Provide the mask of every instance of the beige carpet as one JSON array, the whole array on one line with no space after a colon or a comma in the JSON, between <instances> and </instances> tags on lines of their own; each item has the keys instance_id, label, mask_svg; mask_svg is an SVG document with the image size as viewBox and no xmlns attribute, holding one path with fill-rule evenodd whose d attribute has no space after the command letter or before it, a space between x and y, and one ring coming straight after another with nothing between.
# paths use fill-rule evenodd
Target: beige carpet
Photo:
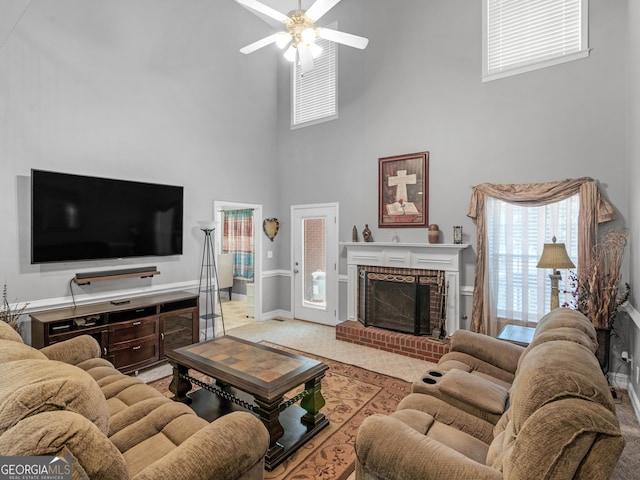
<instances>
[{"instance_id":1,"label":"beige carpet","mask_svg":"<svg viewBox=\"0 0 640 480\"><path fill-rule=\"evenodd\" d=\"M634 411L629 397L629 393L625 390L617 389L616 410L617 415L620 422L621 430L626 442L624 449L612 476L611 480L637 480L640 476L640 425Z\"/></svg>"}]
</instances>

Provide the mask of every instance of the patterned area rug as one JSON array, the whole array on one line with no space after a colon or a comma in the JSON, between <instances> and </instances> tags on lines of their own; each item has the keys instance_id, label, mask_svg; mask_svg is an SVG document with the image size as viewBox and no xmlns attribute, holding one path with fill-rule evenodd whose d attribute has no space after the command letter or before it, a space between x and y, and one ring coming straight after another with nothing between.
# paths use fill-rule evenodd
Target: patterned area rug
<instances>
[{"instance_id":1,"label":"patterned area rug","mask_svg":"<svg viewBox=\"0 0 640 480\"><path fill-rule=\"evenodd\" d=\"M327 405L321 410L330 421L329 425L292 455L272 472L265 471L265 479L278 480L292 479L299 480L313 479L332 480L345 480L354 471L355 465L354 441L359 426L366 417L375 413L389 414L396 410L397 403L411 391L409 382L332 360L263 341L262 344L322 361L330 367L323 380L322 392ZM149 383L154 387L167 396L172 396L168 389L171 377ZM288 395L293 396L298 392L294 390Z\"/></svg>"}]
</instances>

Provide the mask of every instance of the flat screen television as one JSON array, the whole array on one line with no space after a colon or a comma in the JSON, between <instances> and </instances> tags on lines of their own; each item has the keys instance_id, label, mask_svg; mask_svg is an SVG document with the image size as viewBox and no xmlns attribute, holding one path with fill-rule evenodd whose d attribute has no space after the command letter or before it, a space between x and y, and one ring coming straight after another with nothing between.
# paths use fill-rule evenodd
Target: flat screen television
<instances>
[{"instance_id":1,"label":"flat screen television","mask_svg":"<svg viewBox=\"0 0 640 480\"><path fill-rule=\"evenodd\" d=\"M33 169L31 175L31 262L35 264L53 262L175 255L183 254L183 187L60 173Z\"/></svg>"}]
</instances>

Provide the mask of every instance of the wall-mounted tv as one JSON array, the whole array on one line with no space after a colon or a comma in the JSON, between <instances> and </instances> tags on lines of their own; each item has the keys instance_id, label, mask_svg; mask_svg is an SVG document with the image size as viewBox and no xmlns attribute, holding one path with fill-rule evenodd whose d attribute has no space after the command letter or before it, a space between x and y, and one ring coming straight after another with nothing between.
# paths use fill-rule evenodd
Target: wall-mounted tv
<instances>
[{"instance_id":1,"label":"wall-mounted tv","mask_svg":"<svg viewBox=\"0 0 640 480\"><path fill-rule=\"evenodd\" d=\"M137 257L178 255L183 253L183 187L95 177L53 172L33 169L31 173L31 263L40 263Z\"/></svg>"}]
</instances>

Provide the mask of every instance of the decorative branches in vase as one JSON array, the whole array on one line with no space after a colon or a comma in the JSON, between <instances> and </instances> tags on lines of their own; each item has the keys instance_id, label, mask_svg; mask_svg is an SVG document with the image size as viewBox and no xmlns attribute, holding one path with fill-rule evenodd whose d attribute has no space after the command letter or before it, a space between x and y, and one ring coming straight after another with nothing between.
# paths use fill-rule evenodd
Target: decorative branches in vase
<instances>
[{"instance_id":1,"label":"decorative branches in vase","mask_svg":"<svg viewBox=\"0 0 640 480\"><path fill-rule=\"evenodd\" d=\"M621 290L620 286L622 258L629 235L628 230L610 231L605 235L602 242L595 245L593 253L588 264L582 267L579 274L575 280L575 287L576 309L585 314L592 322L597 329L612 329L617 309L629 298L630 286L626 282Z\"/></svg>"},{"instance_id":2,"label":"decorative branches in vase","mask_svg":"<svg viewBox=\"0 0 640 480\"><path fill-rule=\"evenodd\" d=\"M599 346L596 352L596 356L604 373L608 372L610 352L610 338L616 314L620 306L627 301L631 289L627 282L621 289L621 269L623 253L629 236L628 230L610 231L604 235L603 241L594 246L593 253L587 264L580 267L578 275L572 273L570 277L571 291L574 300L566 305L579 311L589 318L595 327Z\"/></svg>"},{"instance_id":3,"label":"decorative branches in vase","mask_svg":"<svg viewBox=\"0 0 640 480\"><path fill-rule=\"evenodd\" d=\"M21 321L21 317L28 304L28 302L20 306L16 302L15 306L8 302L8 293L6 281L3 288L2 304L0 307L0 320L1 320L7 323L14 329L20 333Z\"/></svg>"}]
</instances>

